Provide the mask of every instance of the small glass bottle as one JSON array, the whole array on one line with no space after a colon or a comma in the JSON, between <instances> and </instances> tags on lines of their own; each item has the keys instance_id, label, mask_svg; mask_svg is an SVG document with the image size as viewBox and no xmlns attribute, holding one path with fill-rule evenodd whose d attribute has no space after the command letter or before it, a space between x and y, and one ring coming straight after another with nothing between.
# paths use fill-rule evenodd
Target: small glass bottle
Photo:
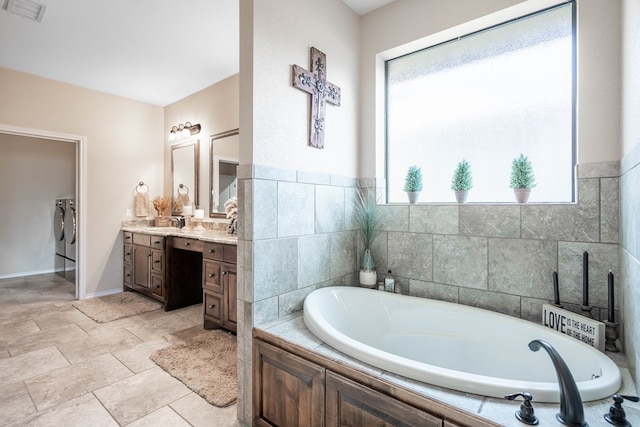
<instances>
[{"instance_id":1,"label":"small glass bottle","mask_svg":"<svg viewBox=\"0 0 640 427\"><path fill-rule=\"evenodd\" d=\"M388 270L388 273L384 281L384 290L387 292L391 292L393 293L395 289L395 282L394 278L391 273L392 273L391 270Z\"/></svg>"}]
</instances>

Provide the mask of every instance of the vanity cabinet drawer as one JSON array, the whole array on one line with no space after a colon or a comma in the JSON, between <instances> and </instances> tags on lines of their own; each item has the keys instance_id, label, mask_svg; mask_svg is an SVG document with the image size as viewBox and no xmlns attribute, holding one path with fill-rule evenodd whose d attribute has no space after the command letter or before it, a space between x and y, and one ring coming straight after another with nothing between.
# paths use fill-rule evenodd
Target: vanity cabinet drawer
<instances>
[{"instance_id":1,"label":"vanity cabinet drawer","mask_svg":"<svg viewBox=\"0 0 640 427\"><path fill-rule=\"evenodd\" d=\"M219 243L205 242L204 243L203 258L215 260L219 261L223 261L224 257L224 245Z\"/></svg>"},{"instance_id":2,"label":"vanity cabinet drawer","mask_svg":"<svg viewBox=\"0 0 640 427\"><path fill-rule=\"evenodd\" d=\"M165 250L165 238L161 236L150 236L151 238L150 246L155 249Z\"/></svg>"},{"instance_id":3,"label":"vanity cabinet drawer","mask_svg":"<svg viewBox=\"0 0 640 427\"><path fill-rule=\"evenodd\" d=\"M204 287L216 292L223 293L222 278L222 264L208 260L204 260L204 272L203 270L204 278Z\"/></svg>"},{"instance_id":4,"label":"vanity cabinet drawer","mask_svg":"<svg viewBox=\"0 0 640 427\"><path fill-rule=\"evenodd\" d=\"M164 277L163 275L155 274L155 273L151 275L151 292L156 295L161 297L164 296Z\"/></svg>"},{"instance_id":5,"label":"vanity cabinet drawer","mask_svg":"<svg viewBox=\"0 0 640 427\"><path fill-rule=\"evenodd\" d=\"M126 244L132 244L133 242L133 233L124 231L123 234L123 243Z\"/></svg>"},{"instance_id":6,"label":"vanity cabinet drawer","mask_svg":"<svg viewBox=\"0 0 640 427\"><path fill-rule=\"evenodd\" d=\"M151 257L152 258L151 263L151 272L159 274L164 275L165 267L165 252L157 250L152 250Z\"/></svg>"},{"instance_id":7,"label":"vanity cabinet drawer","mask_svg":"<svg viewBox=\"0 0 640 427\"><path fill-rule=\"evenodd\" d=\"M225 262L225 263L236 264L237 262L237 245L231 245L218 243L206 242L204 244L203 258L208 259Z\"/></svg>"},{"instance_id":8,"label":"vanity cabinet drawer","mask_svg":"<svg viewBox=\"0 0 640 427\"><path fill-rule=\"evenodd\" d=\"M123 272L123 284L130 287L132 283L132 266L130 265L124 265Z\"/></svg>"},{"instance_id":9,"label":"vanity cabinet drawer","mask_svg":"<svg viewBox=\"0 0 640 427\"><path fill-rule=\"evenodd\" d=\"M131 244L124 244L123 257L124 263L131 263L133 259L133 245Z\"/></svg>"},{"instance_id":10,"label":"vanity cabinet drawer","mask_svg":"<svg viewBox=\"0 0 640 427\"><path fill-rule=\"evenodd\" d=\"M173 237L173 247L176 249L186 250L198 252L203 252L203 241L195 239L186 238L178 237Z\"/></svg>"},{"instance_id":11,"label":"vanity cabinet drawer","mask_svg":"<svg viewBox=\"0 0 640 427\"><path fill-rule=\"evenodd\" d=\"M219 293L209 292L204 292L204 315L205 321L208 320L214 323L215 326L221 326L222 322L223 304L223 295Z\"/></svg>"},{"instance_id":12,"label":"vanity cabinet drawer","mask_svg":"<svg viewBox=\"0 0 640 427\"><path fill-rule=\"evenodd\" d=\"M133 243L137 245L143 246L150 247L151 237L153 236L145 234L133 233Z\"/></svg>"}]
</instances>

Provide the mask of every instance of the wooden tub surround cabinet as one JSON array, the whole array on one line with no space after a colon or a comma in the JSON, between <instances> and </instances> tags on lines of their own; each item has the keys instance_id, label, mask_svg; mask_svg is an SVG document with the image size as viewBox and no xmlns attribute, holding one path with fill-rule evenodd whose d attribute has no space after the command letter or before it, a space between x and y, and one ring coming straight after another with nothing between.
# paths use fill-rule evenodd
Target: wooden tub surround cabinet
<instances>
[{"instance_id":1,"label":"wooden tub surround cabinet","mask_svg":"<svg viewBox=\"0 0 640 427\"><path fill-rule=\"evenodd\" d=\"M433 400L392 383L382 378L346 365L284 340L259 329L253 330L253 425L261 427L310 426L318 427L349 426L412 426L435 427L496 427L500 425L439 401Z\"/></svg>"},{"instance_id":2,"label":"wooden tub surround cabinet","mask_svg":"<svg viewBox=\"0 0 640 427\"><path fill-rule=\"evenodd\" d=\"M203 322L205 329L223 328L235 332L237 328L237 282L236 278L237 246L235 238L225 233L212 232L205 235L188 235L182 232L158 231L146 229L142 231L123 230L123 287L125 291L136 291L162 302L166 311L177 309L199 303L203 303Z\"/></svg>"}]
</instances>

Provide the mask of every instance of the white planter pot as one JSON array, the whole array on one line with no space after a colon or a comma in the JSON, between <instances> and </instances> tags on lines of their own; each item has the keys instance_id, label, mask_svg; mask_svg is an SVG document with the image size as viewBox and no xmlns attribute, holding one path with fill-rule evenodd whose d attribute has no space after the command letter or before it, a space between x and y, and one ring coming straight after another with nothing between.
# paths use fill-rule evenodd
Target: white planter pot
<instances>
[{"instance_id":1,"label":"white planter pot","mask_svg":"<svg viewBox=\"0 0 640 427\"><path fill-rule=\"evenodd\" d=\"M361 269L359 273L359 279L361 287L367 287L372 288L377 285L377 277L376 270L366 269Z\"/></svg>"},{"instance_id":2,"label":"white planter pot","mask_svg":"<svg viewBox=\"0 0 640 427\"><path fill-rule=\"evenodd\" d=\"M408 199L410 204L416 204L419 198L420 192L407 192Z\"/></svg>"},{"instance_id":3,"label":"white planter pot","mask_svg":"<svg viewBox=\"0 0 640 427\"><path fill-rule=\"evenodd\" d=\"M531 189L529 188L525 188L523 189L514 189L514 193L516 200L517 203L524 204L522 203L527 203L530 195Z\"/></svg>"},{"instance_id":4,"label":"white planter pot","mask_svg":"<svg viewBox=\"0 0 640 427\"><path fill-rule=\"evenodd\" d=\"M459 204L463 204L467 202L466 201L468 196L468 190L462 190L460 191L454 191L457 203Z\"/></svg>"}]
</instances>

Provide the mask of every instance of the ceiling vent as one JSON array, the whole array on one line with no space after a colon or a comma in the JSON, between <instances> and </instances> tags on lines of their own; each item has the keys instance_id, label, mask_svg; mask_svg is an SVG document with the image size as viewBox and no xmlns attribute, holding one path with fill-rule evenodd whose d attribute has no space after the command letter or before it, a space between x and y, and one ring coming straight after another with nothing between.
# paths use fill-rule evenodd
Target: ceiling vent
<instances>
[{"instance_id":1,"label":"ceiling vent","mask_svg":"<svg viewBox=\"0 0 640 427\"><path fill-rule=\"evenodd\" d=\"M14 14L39 22L41 22L44 16L46 10L46 6L37 3L30 0L8 0L7 5L7 11Z\"/></svg>"}]
</instances>

